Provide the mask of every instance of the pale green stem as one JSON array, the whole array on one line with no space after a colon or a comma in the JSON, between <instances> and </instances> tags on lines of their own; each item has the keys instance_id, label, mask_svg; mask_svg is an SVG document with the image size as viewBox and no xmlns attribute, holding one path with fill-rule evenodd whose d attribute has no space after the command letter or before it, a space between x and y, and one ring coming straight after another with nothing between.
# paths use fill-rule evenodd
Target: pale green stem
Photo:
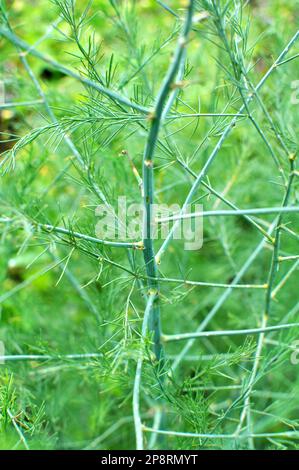
<instances>
[{"instance_id":1,"label":"pale green stem","mask_svg":"<svg viewBox=\"0 0 299 470\"><path fill-rule=\"evenodd\" d=\"M48 64L52 68L59 71L65 75L73 78L79 81L83 84L92 88L98 91L112 100L136 110L144 114L148 114L149 112L148 108L146 108L131 101L127 98L112 90L107 88L100 84L80 75L61 64L46 56L42 53L34 49L28 44L26 42L19 38L11 31L0 25L0 34L6 38L16 46L24 51Z\"/></svg>"},{"instance_id":2,"label":"pale green stem","mask_svg":"<svg viewBox=\"0 0 299 470\"><path fill-rule=\"evenodd\" d=\"M283 213L299 213L299 206L295 207L281 207L259 208L246 209L242 210L220 210L212 211L196 212L184 214L180 214L169 217L167 217L156 219L156 223L163 223L171 221L177 221L199 217L229 216L258 215L278 214Z\"/></svg>"},{"instance_id":3,"label":"pale green stem","mask_svg":"<svg viewBox=\"0 0 299 470\"><path fill-rule=\"evenodd\" d=\"M49 361L72 360L79 360L96 359L104 356L100 353L87 353L85 354L66 354L62 355L58 354L59 355L36 355L32 354L10 355L6 355L0 356L0 362L13 361L11 362L18 361Z\"/></svg>"},{"instance_id":4,"label":"pale green stem","mask_svg":"<svg viewBox=\"0 0 299 470\"><path fill-rule=\"evenodd\" d=\"M42 100L36 100L34 101L21 102L9 103L1 103L0 106L0 110L4 109L8 109L18 107L28 107L40 104L44 104Z\"/></svg>"},{"instance_id":5,"label":"pale green stem","mask_svg":"<svg viewBox=\"0 0 299 470\"><path fill-rule=\"evenodd\" d=\"M18 435L26 450L30 450L29 446L25 437L21 429L18 425L15 418L9 408L7 408L7 413Z\"/></svg>"},{"instance_id":6,"label":"pale green stem","mask_svg":"<svg viewBox=\"0 0 299 470\"><path fill-rule=\"evenodd\" d=\"M54 233L63 234L68 236L71 238L75 238L90 242L97 244L113 247L123 248L127 248L142 249L142 242L116 242L100 239L90 236L74 231L66 229L62 227L57 227L52 225L46 224L37 224L37 227L47 232Z\"/></svg>"},{"instance_id":7,"label":"pale green stem","mask_svg":"<svg viewBox=\"0 0 299 470\"><path fill-rule=\"evenodd\" d=\"M174 283L180 284L188 286L188 285L196 287L196 286L201 287L223 288L248 289L265 289L267 288L267 284L236 284L236 285L221 283L205 282L188 280L163 277L159 277L157 278L156 278L159 282ZM143 277L144 280L147 277Z\"/></svg>"},{"instance_id":8,"label":"pale green stem","mask_svg":"<svg viewBox=\"0 0 299 470\"><path fill-rule=\"evenodd\" d=\"M141 378L144 355L145 339L148 328L148 324L152 309L156 296L155 294L150 294L148 298L143 320L142 326L141 337L141 348L137 362L136 372L135 377L133 391L133 410L134 422L136 438L136 446L137 450L141 450L144 448L143 439L143 426L141 421L140 404L140 394Z\"/></svg>"},{"instance_id":9,"label":"pale green stem","mask_svg":"<svg viewBox=\"0 0 299 470\"><path fill-rule=\"evenodd\" d=\"M289 324L286 324L267 327L250 329L236 330L211 331L206 331L194 333L188 333L172 335L167 335L163 334L161 339L165 342L169 342L187 340L191 338L219 337L226 336L249 335L255 335L257 334L283 330L292 328L299 327L299 323L293 323Z\"/></svg>"},{"instance_id":10,"label":"pale green stem","mask_svg":"<svg viewBox=\"0 0 299 470\"><path fill-rule=\"evenodd\" d=\"M171 436L196 438L203 439L233 439L233 440L237 439L242 440L250 437L255 438L266 438L270 437L275 438L294 438L299 439L299 432L295 431L289 431L273 433L262 433L244 434L241 436L236 436L233 434L212 434L194 433L184 432L165 430L159 430L147 427L144 427L144 431L149 432L154 432L160 434Z\"/></svg>"}]
</instances>

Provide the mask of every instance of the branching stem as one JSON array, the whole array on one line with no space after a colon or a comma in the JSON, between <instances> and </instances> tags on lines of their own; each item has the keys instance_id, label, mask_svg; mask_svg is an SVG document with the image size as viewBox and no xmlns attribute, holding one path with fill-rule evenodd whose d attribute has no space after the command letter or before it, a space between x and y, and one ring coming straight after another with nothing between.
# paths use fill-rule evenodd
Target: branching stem
<instances>
[{"instance_id":1,"label":"branching stem","mask_svg":"<svg viewBox=\"0 0 299 470\"><path fill-rule=\"evenodd\" d=\"M105 87L99 83L89 79L69 69L63 65L48 57L43 54L32 47L24 41L18 37L10 30L0 25L0 34L6 38L16 46L27 53L39 59L48 64L52 68L59 71L63 74L71 77L77 80L83 84L94 89L113 100L119 103L147 115L150 111L146 108L131 101L124 96L110 89Z\"/></svg>"},{"instance_id":2,"label":"branching stem","mask_svg":"<svg viewBox=\"0 0 299 470\"><path fill-rule=\"evenodd\" d=\"M154 335L154 350L157 360L160 361L162 357L162 347L160 339L160 320L159 297L159 288L157 279L157 267L155 259L154 246L152 232L153 230L152 209L154 201L154 178L153 159L161 125L166 102L169 93L173 84L175 78L185 57L185 49L192 22L193 11L195 2L191 0L188 7L186 18L182 33L179 39L175 53L157 97L154 109L150 116L151 125L143 157L143 172L144 206L143 238L144 250L144 259L148 281L148 287L151 292L155 292L155 298L150 316L150 330ZM168 103L168 112L170 109L170 103Z\"/></svg>"}]
</instances>

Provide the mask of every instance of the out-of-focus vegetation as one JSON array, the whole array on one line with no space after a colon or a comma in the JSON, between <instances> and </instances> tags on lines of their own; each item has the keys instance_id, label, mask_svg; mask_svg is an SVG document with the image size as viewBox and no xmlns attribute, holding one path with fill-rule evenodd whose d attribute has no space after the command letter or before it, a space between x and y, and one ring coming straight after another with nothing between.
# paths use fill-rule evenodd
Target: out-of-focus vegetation
<instances>
[{"instance_id":1,"label":"out-of-focus vegetation","mask_svg":"<svg viewBox=\"0 0 299 470\"><path fill-rule=\"evenodd\" d=\"M145 114L118 103L30 53L36 50L81 75L118 93L145 108L152 109L175 48L187 8L187 1L118 0L70 1L1 1L0 68L4 98L0 104L1 159L0 208L0 336L7 358L0 368L0 448L46 449L130 449L136 447L132 404L136 365L142 346L140 334L145 307L145 271L142 250L120 250L73 237L73 231L95 237L95 209L104 199L117 208L117 197L126 195L128 203L140 202L140 189L131 165L142 175L142 158L151 121ZM298 365L290 363L295 341L299 339L298 326L264 334L197 338L181 357L186 341L165 342L167 379L160 383L148 341L143 364L140 396L142 423L169 431L230 436L225 438L164 435L144 432L145 447L176 449L226 448L239 449L298 449ZM229 1L197 1L184 72L170 116L161 129L154 159L155 200L161 204L183 203L193 183L219 139L246 99L298 30L299 2L282 0ZM298 275L298 214L286 214L258 252L254 252L278 215L260 215L249 220L241 216L204 218L204 244L199 251L185 251L180 241L170 243L159 267L159 277L223 284L217 287L160 282L161 330L168 335L195 332L200 324L209 331L261 328L265 311L269 314L265 327L299 322ZM214 192L240 208L281 207L290 178L290 155L295 157L298 149L298 57L299 39L248 106L240 117L216 157L192 201L202 203L205 210L230 209ZM277 230L280 235L279 262L271 293L271 309L267 310L267 296ZM298 173L294 161L288 205L298 205ZM70 236L42 230L40 223L69 229ZM16 45L16 37L25 41L32 49L22 53ZM250 288L227 288L242 271L238 284L254 286ZM213 5L218 6L224 25L223 37ZM225 37L232 52L225 48Z\"/></svg>"}]
</instances>

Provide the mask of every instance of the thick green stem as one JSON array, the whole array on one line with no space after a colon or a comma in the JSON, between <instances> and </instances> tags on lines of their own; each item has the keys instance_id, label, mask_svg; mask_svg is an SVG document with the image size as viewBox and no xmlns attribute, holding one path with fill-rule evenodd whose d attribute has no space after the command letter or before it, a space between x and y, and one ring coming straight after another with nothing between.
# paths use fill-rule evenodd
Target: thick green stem
<instances>
[{"instance_id":1,"label":"thick green stem","mask_svg":"<svg viewBox=\"0 0 299 470\"><path fill-rule=\"evenodd\" d=\"M181 37L179 39L175 53L157 97L156 104L154 109L150 116L151 124L149 133L143 156L143 199L144 205L143 236L144 258L149 295L144 317L143 326L143 335L148 322L149 330L153 335L155 358L159 365L159 369L163 368L164 361L163 354L163 348L161 340L161 333L159 297L159 285L157 277L158 273L155 257L153 238L153 222L154 184L153 159L158 140L160 128L163 120L171 109L175 96L171 95L167 103L166 101L178 72L181 70L182 63L185 59L185 50L189 32L191 28L194 5L194 0L190 0L186 18ZM143 439L139 408L140 388L140 381L142 365L142 358L138 360L134 385L133 406L137 446L138 450L143 448Z\"/></svg>"},{"instance_id":2,"label":"thick green stem","mask_svg":"<svg viewBox=\"0 0 299 470\"><path fill-rule=\"evenodd\" d=\"M151 313L156 296L154 294L150 294L147 303L145 311L142 325L141 338L141 343L142 349L140 350L136 371L134 383L133 394L133 413L135 430L136 438L136 444L137 450L143 450L143 433L141 417L140 408L140 397L141 377L143 361L144 353L145 339L148 328L149 317Z\"/></svg>"},{"instance_id":3,"label":"thick green stem","mask_svg":"<svg viewBox=\"0 0 299 470\"><path fill-rule=\"evenodd\" d=\"M167 98L172 88L175 79L180 69L185 57L185 49L192 23L192 18L195 1L191 0L188 7L187 14L181 37L179 39L175 53L157 97L156 104L154 110L150 116L151 121L151 125L143 157L143 172L144 206L143 238L144 250L144 259L148 281L148 287L150 292L155 294L155 298L153 304L150 316L150 323L149 327L154 336L154 350L156 358L159 362L162 358L161 330L160 323L159 292L159 287L157 277L157 267L155 257L153 238L153 214L154 192L153 158L158 139L160 129L162 121L165 116L165 109L169 111L173 102L173 96L170 97L170 101L166 103Z\"/></svg>"}]
</instances>

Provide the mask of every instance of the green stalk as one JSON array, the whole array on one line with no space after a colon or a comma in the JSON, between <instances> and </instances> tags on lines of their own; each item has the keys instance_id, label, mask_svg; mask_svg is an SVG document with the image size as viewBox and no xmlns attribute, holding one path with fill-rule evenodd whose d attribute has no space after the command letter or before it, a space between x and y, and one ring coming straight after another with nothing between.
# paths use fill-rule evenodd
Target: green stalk
<instances>
[{"instance_id":1,"label":"green stalk","mask_svg":"<svg viewBox=\"0 0 299 470\"><path fill-rule=\"evenodd\" d=\"M135 430L136 438L136 446L137 450L143 450L144 447L143 442L143 428L141 419L140 406L140 395L141 379L142 367L143 363L144 351L141 349L137 363L137 365L134 383L133 392L133 413ZM150 294L147 303L145 311L142 325L141 338L141 345L144 349L145 343L145 339L148 328L148 324L149 320L155 300L156 296L155 294Z\"/></svg>"},{"instance_id":2,"label":"green stalk","mask_svg":"<svg viewBox=\"0 0 299 470\"><path fill-rule=\"evenodd\" d=\"M299 323L292 323L288 324L284 324L261 328L248 329L238 330L208 331L191 333L187 333L172 335L162 335L163 342L169 342L187 340L191 338L198 338L219 337L226 336L249 335L253 335L257 334L283 330L288 329L299 326Z\"/></svg>"},{"instance_id":3,"label":"green stalk","mask_svg":"<svg viewBox=\"0 0 299 470\"><path fill-rule=\"evenodd\" d=\"M212 434L196 433L175 431L165 430L159 430L147 427L144 427L144 431L153 433L154 432L158 434L164 435L190 438L195 439L195 438L202 439L220 439L239 440L252 437L253 438L274 438L274 437L299 439L299 431L272 432L274 433L248 433L241 436L236 436L233 434Z\"/></svg>"},{"instance_id":4,"label":"green stalk","mask_svg":"<svg viewBox=\"0 0 299 470\"><path fill-rule=\"evenodd\" d=\"M283 217L283 214L289 201L293 182L294 178L295 162L295 155L291 154L289 158L290 164L290 171L285 193L280 214L277 221L275 238L272 258L271 263L269 276L268 281L268 286L266 298L265 315L269 317L271 307L272 293L276 276L278 270L279 264L279 253L281 234L281 229Z\"/></svg>"},{"instance_id":5,"label":"green stalk","mask_svg":"<svg viewBox=\"0 0 299 470\"><path fill-rule=\"evenodd\" d=\"M154 201L154 186L153 159L156 146L162 121L165 116L164 111L167 98L185 56L185 49L192 23L192 18L194 6L194 0L190 0L188 8L185 23L175 51L174 56L158 94L155 107L150 117L151 121L151 125L143 157L143 172L144 206L143 236L144 252L144 259L148 281L149 292L156 295L155 296L150 316L150 331L152 331L154 336L154 351L157 361L162 360L162 352L160 319L159 296L159 287L157 279L157 267L155 259L154 246L152 234L153 224L152 215L152 209ZM168 112L173 101L171 95L171 101L167 108Z\"/></svg>"},{"instance_id":6,"label":"green stalk","mask_svg":"<svg viewBox=\"0 0 299 470\"><path fill-rule=\"evenodd\" d=\"M7 413L18 435L20 440L23 444L26 450L30 450L29 446L21 428L18 424L16 419L12 412L11 412L9 408L6 409Z\"/></svg>"},{"instance_id":7,"label":"green stalk","mask_svg":"<svg viewBox=\"0 0 299 470\"><path fill-rule=\"evenodd\" d=\"M173 103L174 95L170 96L168 103L166 101L174 81L178 73L181 69L182 63L185 59L185 50L192 23L192 18L194 7L194 0L190 0L182 33L179 39L173 59L170 65L157 97L155 107L150 116L151 125L143 157L143 201L144 205L143 234L144 258L146 273L148 278L147 283L149 295L144 316L142 331L144 336L148 324L149 330L153 335L155 358L159 365L159 369L164 365L164 357L163 348L161 340L161 327L159 297L159 284L157 278L158 271L155 259L154 245L152 234L152 209L154 201L154 184L153 161L154 154L158 140L160 128L163 120L165 118ZM137 445L137 449L143 449L143 444L142 428L139 408L140 402L140 388L142 365L142 357L138 360L135 378L133 398L133 408L135 427Z\"/></svg>"},{"instance_id":8,"label":"green stalk","mask_svg":"<svg viewBox=\"0 0 299 470\"><path fill-rule=\"evenodd\" d=\"M218 210L212 211L196 212L185 214L180 214L168 217L164 217L156 220L157 223L162 223L170 221L178 221L188 219L192 219L198 217L228 216L261 215L278 214L295 213L299 213L299 207L291 206L292 207L287 207L282 207L258 208L247 209L231 210Z\"/></svg>"},{"instance_id":9,"label":"green stalk","mask_svg":"<svg viewBox=\"0 0 299 470\"><path fill-rule=\"evenodd\" d=\"M24 354L20 355L8 355L0 356L0 360L5 362L8 361L48 361L71 360L79 360L96 359L104 356L100 353L82 353L84 354L79 354L47 355L49 354L41 355L30 354L28 355Z\"/></svg>"},{"instance_id":10,"label":"green stalk","mask_svg":"<svg viewBox=\"0 0 299 470\"><path fill-rule=\"evenodd\" d=\"M222 288L226 288L247 289L265 289L267 288L267 284L236 284L234 285L230 284L210 282L196 281L181 279L162 277L158 277L157 279L159 282L174 283L180 284L188 286L188 285L193 286L203 287ZM142 278L146 279L146 277Z\"/></svg>"},{"instance_id":11,"label":"green stalk","mask_svg":"<svg viewBox=\"0 0 299 470\"><path fill-rule=\"evenodd\" d=\"M274 288L274 283L279 266L279 254L283 215L282 209L277 219L275 227L275 238L268 279L268 286L266 294L265 309L262 315L261 328L266 329L271 309L272 297L272 292ZM239 423L236 429L236 433L237 437L241 433L243 424L248 412L250 409L251 396L256 379L261 358L261 356L264 340L264 333L260 333L254 360L254 364L251 372L247 391L242 411L240 417ZM289 155L290 169L289 176L284 195L282 204L282 208L285 208L288 204L291 193L292 185L294 179L295 163L295 154Z\"/></svg>"},{"instance_id":12,"label":"green stalk","mask_svg":"<svg viewBox=\"0 0 299 470\"><path fill-rule=\"evenodd\" d=\"M43 101L41 100L36 100L34 101L17 102L13 103L1 103L0 106L0 110L5 109L7 109L19 107L29 107L34 106L39 104L43 104Z\"/></svg>"},{"instance_id":13,"label":"green stalk","mask_svg":"<svg viewBox=\"0 0 299 470\"><path fill-rule=\"evenodd\" d=\"M61 227L57 227L52 225L46 224L37 224L37 228L38 227L46 232L62 234L68 235L71 238L75 238L94 243L112 247L142 249L142 242L116 242L100 239L90 236L74 231Z\"/></svg>"},{"instance_id":14,"label":"green stalk","mask_svg":"<svg viewBox=\"0 0 299 470\"><path fill-rule=\"evenodd\" d=\"M92 88L93 88L114 101L138 111L144 114L148 114L149 110L146 108L131 101L127 98L114 91L109 89L98 83L74 72L63 65L52 59L46 56L42 53L36 50L31 46L21 39L15 35L12 31L0 26L0 34L6 38L16 46L31 55L41 60L46 63L52 68L59 71L65 75L69 76L79 81L83 84Z\"/></svg>"}]
</instances>

